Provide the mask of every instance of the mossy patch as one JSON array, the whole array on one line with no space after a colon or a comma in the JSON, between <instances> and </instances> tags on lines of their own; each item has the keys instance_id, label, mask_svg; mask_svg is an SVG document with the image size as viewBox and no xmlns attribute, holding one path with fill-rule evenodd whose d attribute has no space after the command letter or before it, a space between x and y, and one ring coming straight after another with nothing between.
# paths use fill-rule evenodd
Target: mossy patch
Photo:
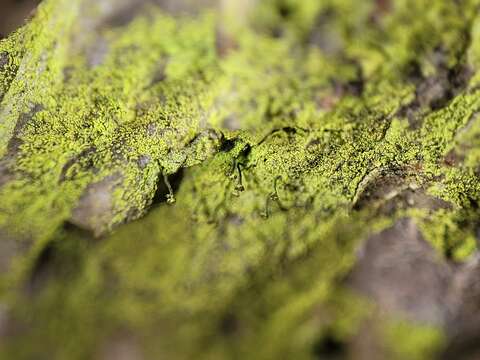
<instances>
[{"instance_id":1,"label":"mossy patch","mask_svg":"<svg viewBox=\"0 0 480 360\"><path fill-rule=\"evenodd\" d=\"M190 358L202 353L204 358L276 358L280 357L313 358L316 344L329 337L347 345L368 313L369 306L345 290L342 282L355 262L355 248L371 233L382 230L406 214L415 218L426 237L446 258L462 261L477 249L475 242L479 197L477 119L479 107L476 1L453 2L401 0L386 6L374 1L333 0L324 2L281 0L252 2L243 19L225 25L222 10L212 7L194 14L172 14L161 8L146 4L128 21L113 25L108 10L95 7L90 0L46 0L31 22L0 43L0 230L22 245L11 257L12 268L3 275L0 285L15 322L26 324L24 335L9 342L5 353L20 359L53 347L51 358L83 359L95 356L119 334L134 334L134 346L145 350L145 357ZM30 295L17 295L31 276L45 250L51 246L59 258L75 258L75 270L61 277L50 276ZM411 358L438 344L435 329L418 346L403 339ZM65 266L61 260L55 265L60 273ZM180 180L176 187L169 183L172 177Z\"/></svg>"}]
</instances>

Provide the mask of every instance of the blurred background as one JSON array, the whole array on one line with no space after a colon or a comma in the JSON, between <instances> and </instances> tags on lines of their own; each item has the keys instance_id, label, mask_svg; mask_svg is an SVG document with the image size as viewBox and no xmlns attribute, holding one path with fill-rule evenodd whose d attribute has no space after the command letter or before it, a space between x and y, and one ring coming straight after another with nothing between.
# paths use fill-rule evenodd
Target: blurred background
<instances>
[{"instance_id":1,"label":"blurred background","mask_svg":"<svg viewBox=\"0 0 480 360\"><path fill-rule=\"evenodd\" d=\"M0 37L2 38L6 36L24 23L27 18L31 15L35 8L40 2L42 0L0 0Z\"/></svg>"}]
</instances>

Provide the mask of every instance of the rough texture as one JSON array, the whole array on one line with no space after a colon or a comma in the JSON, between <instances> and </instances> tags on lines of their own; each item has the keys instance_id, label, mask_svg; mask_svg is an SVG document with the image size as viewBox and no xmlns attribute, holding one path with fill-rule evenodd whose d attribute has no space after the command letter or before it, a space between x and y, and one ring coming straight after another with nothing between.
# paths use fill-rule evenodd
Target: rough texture
<instances>
[{"instance_id":1,"label":"rough texture","mask_svg":"<svg viewBox=\"0 0 480 360\"><path fill-rule=\"evenodd\" d=\"M0 357L15 359L141 359L332 358L385 359L474 358L478 351L478 233L480 150L480 4L479 0L439 1L425 0L301 0L183 1L45 0L30 22L0 43Z\"/></svg>"}]
</instances>

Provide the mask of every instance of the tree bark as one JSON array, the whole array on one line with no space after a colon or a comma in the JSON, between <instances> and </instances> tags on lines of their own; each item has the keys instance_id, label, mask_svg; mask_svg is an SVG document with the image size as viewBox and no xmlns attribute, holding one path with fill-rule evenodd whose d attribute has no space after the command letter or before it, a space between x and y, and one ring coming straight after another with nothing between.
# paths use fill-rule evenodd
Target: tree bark
<instances>
[{"instance_id":1,"label":"tree bark","mask_svg":"<svg viewBox=\"0 0 480 360\"><path fill-rule=\"evenodd\" d=\"M138 0L44 0L27 24L0 42L0 357L15 359L247 359L473 359L480 356L479 262L480 140L480 1L374 0L291 1L287 0L198 1Z\"/></svg>"}]
</instances>

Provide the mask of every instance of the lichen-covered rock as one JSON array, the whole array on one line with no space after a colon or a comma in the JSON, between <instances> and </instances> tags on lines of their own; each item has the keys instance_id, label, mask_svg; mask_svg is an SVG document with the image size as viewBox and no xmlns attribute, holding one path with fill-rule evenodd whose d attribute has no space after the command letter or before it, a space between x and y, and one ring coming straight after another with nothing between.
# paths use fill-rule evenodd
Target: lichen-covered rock
<instances>
[{"instance_id":1,"label":"lichen-covered rock","mask_svg":"<svg viewBox=\"0 0 480 360\"><path fill-rule=\"evenodd\" d=\"M90 0L44 0L29 23L0 43L0 357L20 359L113 359L185 359L286 358L425 359L457 353L468 358L477 353L478 328L475 313L480 293L468 291L477 271L477 246L480 191L480 44L480 0L445 1L415 0L244 0L240 1Z\"/></svg>"}]
</instances>

